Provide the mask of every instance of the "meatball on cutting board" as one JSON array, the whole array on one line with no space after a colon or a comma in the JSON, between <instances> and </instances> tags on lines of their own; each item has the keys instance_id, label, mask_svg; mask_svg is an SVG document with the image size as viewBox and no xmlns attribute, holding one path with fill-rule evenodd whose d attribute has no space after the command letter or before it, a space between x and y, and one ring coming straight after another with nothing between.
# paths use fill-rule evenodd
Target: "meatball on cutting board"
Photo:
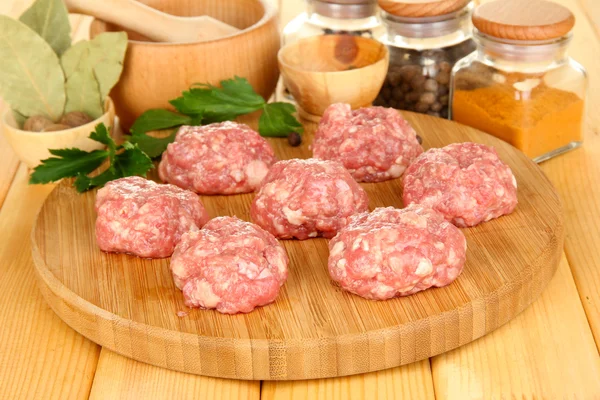
<instances>
[{"instance_id":1,"label":"meatball on cutting board","mask_svg":"<svg viewBox=\"0 0 600 400\"><path fill-rule=\"evenodd\" d=\"M358 214L350 219L350 223L337 234L329 243L330 252L328 266L331 277L344 289L367 299L382 300L409 295L434 286L439 287L448 285L458 277L465 263L467 242L465 237L459 229L445 220L443 215L429 208L413 205L403 209L387 208L377 208L373 212Z\"/></svg>"},{"instance_id":2,"label":"meatball on cutting board","mask_svg":"<svg viewBox=\"0 0 600 400\"><path fill-rule=\"evenodd\" d=\"M423 150L417 139L415 131L400 115L396 110L390 108L376 107L361 108L356 110L351 110L350 105L340 103L329 106L323 116L317 129L312 147L314 157L319 159L340 161L347 168L357 182L378 182L400 177L409 165Z\"/></svg>"},{"instance_id":3,"label":"meatball on cutting board","mask_svg":"<svg viewBox=\"0 0 600 400\"><path fill-rule=\"evenodd\" d=\"M158 169L160 178L164 181L201 194L231 194L252 192L258 187L267 173L269 168L276 160L273 150L267 141L256 132L246 125L230 121L202 126L184 126L179 129L174 142L169 144L163 155Z\"/></svg>"},{"instance_id":4,"label":"meatball on cutting board","mask_svg":"<svg viewBox=\"0 0 600 400\"><path fill-rule=\"evenodd\" d=\"M97 214L95 229L97 242L101 250L108 252L128 253L146 258L160 258L169 257L183 234L188 231L196 231L208 221L209 217L197 195L173 185L161 184L135 176L118 179L110 182L97 192L95 207Z\"/></svg>"},{"instance_id":5,"label":"meatball on cutting board","mask_svg":"<svg viewBox=\"0 0 600 400\"><path fill-rule=\"evenodd\" d=\"M466 142L451 144L442 148L431 149L421 155L408 169L403 178L403 200L405 205L414 203L433 208L443 214L447 220L459 227L469 227L511 213L517 205L517 182L509 166L503 162L493 148L482 144Z\"/></svg>"},{"instance_id":6,"label":"meatball on cutting board","mask_svg":"<svg viewBox=\"0 0 600 400\"><path fill-rule=\"evenodd\" d=\"M219 217L211 220L199 231L192 231L185 234L176 248L171 261L170 266L176 286L183 291L186 305L190 307L198 307L206 309L214 309L225 314L248 313L258 306L269 304L275 300L281 286L286 282L288 260L287 253L272 235L254 224L243 221L235 217Z\"/></svg>"},{"instance_id":7,"label":"meatball on cutting board","mask_svg":"<svg viewBox=\"0 0 600 400\"><path fill-rule=\"evenodd\" d=\"M319 236L331 238L345 225L350 215L368 210L368 198L364 189L357 184L345 168L339 162L310 159L292 159L277 162L270 170L257 193L251 207L252 220L278 238L296 238L302 240Z\"/></svg>"}]
</instances>

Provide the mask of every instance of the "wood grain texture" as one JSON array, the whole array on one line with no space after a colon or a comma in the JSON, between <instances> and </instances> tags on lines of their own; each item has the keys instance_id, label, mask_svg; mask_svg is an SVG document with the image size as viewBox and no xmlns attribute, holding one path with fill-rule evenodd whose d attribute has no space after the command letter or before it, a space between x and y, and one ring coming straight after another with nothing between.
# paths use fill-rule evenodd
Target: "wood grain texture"
<instances>
[{"instance_id":1,"label":"wood grain texture","mask_svg":"<svg viewBox=\"0 0 600 400\"><path fill-rule=\"evenodd\" d=\"M101 20L121 26L131 31L139 33L154 41L175 43L214 40L239 32L239 29L209 16L204 15L183 18L164 13L133 0L105 0L98 2L91 0L63 0L70 11L95 17Z\"/></svg>"},{"instance_id":2,"label":"wood grain texture","mask_svg":"<svg viewBox=\"0 0 600 400\"><path fill-rule=\"evenodd\" d=\"M258 400L260 396L260 382L253 381L230 380L192 375L164 369L132 360L107 350L103 348L98 364L90 396L90 400L113 399L177 399L182 400L186 399L219 400L223 399L240 400Z\"/></svg>"},{"instance_id":3,"label":"wood grain texture","mask_svg":"<svg viewBox=\"0 0 600 400\"><path fill-rule=\"evenodd\" d=\"M569 49L569 54L587 69L589 78L588 109L583 147L578 150L550 160L542 164L542 169L558 189L565 206L566 235L565 250L574 278L575 282L598 348L600 349L600 263L600 180L600 114L594 111L600 106L600 65L596 54L600 54L600 30L595 31L583 10L575 0L555 0L560 4L569 7L578 21L574 29L574 37ZM595 0L591 9L599 7Z\"/></svg>"},{"instance_id":4,"label":"wood grain texture","mask_svg":"<svg viewBox=\"0 0 600 400\"><path fill-rule=\"evenodd\" d=\"M424 360L403 366L365 374L337 378L297 381L266 381L262 383L261 400L351 400L374 399L399 400L429 400L435 398L433 388L429 360Z\"/></svg>"},{"instance_id":5,"label":"wood grain texture","mask_svg":"<svg viewBox=\"0 0 600 400\"><path fill-rule=\"evenodd\" d=\"M23 166L17 170L18 160L1 133L0 138L0 203L2 207L0 214L0 294L0 399L32 398L58 399L73 398L87 399L95 370L99 347L78 334L61 321L50 309L36 286L30 254L30 230L36 213L53 186L27 186L27 169ZM3 1L0 5L0 12L18 17L32 1ZM72 17L71 22L75 38L79 38L79 29L86 20L80 17Z\"/></svg>"},{"instance_id":6,"label":"wood grain texture","mask_svg":"<svg viewBox=\"0 0 600 400\"><path fill-rule=\"evenodd\" d=\"M541 167L560 192L565 209L566 238L564 243L569 265L563 261L557 274L540 299L521 315L506 326L478 341L431 360L437 397L457 399L468 398L502 398L537 399L543 398L594 399L599 398L597 363L598 352L589 343L588 326L574 297L578 291L596 340L596 344L600 343L600 259L596 249L600 246L600 227L597 217L600 213L600 141L597 134L600 123L597 113L589 112L584 148L544 162ZM600 103L600 97L595 89L600 83L600 69L595 56L600 50L599 44L580 7L573 0L556 0L561 4L570 8L578 21L574 29L574 37L569 54L584 64L590 73L590 110ZM567 266L570 266L578 290L573 290ZM596 376L588 374L588 370L595 371ZM569 376L577 370L575 378Z\"/></svg>"},{"instance_id":7,"label":"wood grain texture","mask_svg":"<svg viewBox=\"0 0 600 400\"><path fill-rule=\"evenodd\" d=\"M480 31L491 36L511 40L548 40L562 37L572 30L575 23L575 17L569 9L559 4L545 0L501 0L486 2L475 9L472 20L475 27Z\"/></svg>"},{"instance_id":8,"label":"wood grain texture","mask_svg":"<svg viewBox=\"0 0 600 400\"><path fill-rule=\"evenodd\" d=\"M468 4L470 0L380 0L378 1L380 8L391 14L402 17L414 18L440 16L454 12L463 8Z\"/></svg>"},{"instance_id":9,"label":"wood grain texture","mask_svg":"<svg viewBox=\"0 0 600 400\"><path fill-rule=\"evenodd\" d=\"M600 360L588 325L567 263L564 256L557 273L541 297L519 316L497 331L463 347L433 358L432 363L435 391L437 398L451 400L480 399L600 399Z\"/></svg>"},{"instance_id":10,"label":"wood grain texture","mask_svg":"<svg viewBox=\"0 0 600 400\"><path fill-rule=\"evenodd\" d=\"M211 311L196 310L181 319L176 312L185 309L182 294L175 289L168 268L168 260L142 260L132 256L102 253L96 248L94 232L94 192L79 195L66 183L59 185L46 202L33 232L34 256L42 291L53 309L73 328L100 344L123 355L159 366L192 373L229 378L287 380L349 375L388 368L420 360L467 343L507 322L535 299L552 276L562 249L563 234L561 206L554 190L536 165L511 147L495 138L452 122L409 113L407 117L424 139L424 147L439 147L454 141L477 141L495 145L503 159L514 169L519 187L519 206L512 215L464 231L469 243L466 268L460 278L449 287L429 290L412 296L380 302L369 301L342 291L330 283L326 265L328 253L326 240L283 241L290 258L290 276L277 301L250 314L230 316ZM202 196L209 215L235 215L248 220L251 195L233 196ZM402 206L398 180L377 184L365 184L373 208L379 206ZM301 148L292 148L282 139L271 140L280 158L308 157L310 129Z\"/></svg>"},{"instance_id":11,"label":"wood grain texture","mask_svg":"<svg viewBox=\"0 0 600 400\"><path fill-rule=\"evenodd\" d=\"M36 287L31 257L30 232L36 212L53 186L28 186L27 181L27 168L21 166L0 214L0 232L4 232L0 244L0 333L0 399L30 398L87 398L95 370L99 347L72 330L52 312Z\"/></svg>"},{"instance_id":12,"label":"wood grain texture","mask_svg":"<svg viewBox=\"0 0 600 400\"><path fill-rule=\"evenodd\" d=\"M298 103L302 111L314 116L321 116L329 105L342 102L350 104L353 109L371 105L377 96L385 79L388 70L389 54L387 47L375 39L346 35L321 35L302 39L284 46L278 53L279 66L283 81Z\"/></svg>"},{"instance_id":13,"label":"wood grain texture","mask_svg":"<svg viewBox=\"0 0 600 400\"><path fill-rule=\"evenodd\" d=\"M267 99L273 94L278 79L277 52L281 48L276 13L268 1L260 0L194 0L171 1L141 0L146 4L175 15L208 15L245 31L238 34L217 40L194 43L156 43L145 41L141 37L129 32L129 43L122 75L119 82L111 92L122 127L128 130L136 118L148 109L159 108L172 108L168 101L178 97L194 83L207 83L218 85L221 80L229 79L237 75L246 78L260 95ZM94 21L91 30L92 37L107 30L122 29L99 21Z\"/></svg>"}]
</instances>

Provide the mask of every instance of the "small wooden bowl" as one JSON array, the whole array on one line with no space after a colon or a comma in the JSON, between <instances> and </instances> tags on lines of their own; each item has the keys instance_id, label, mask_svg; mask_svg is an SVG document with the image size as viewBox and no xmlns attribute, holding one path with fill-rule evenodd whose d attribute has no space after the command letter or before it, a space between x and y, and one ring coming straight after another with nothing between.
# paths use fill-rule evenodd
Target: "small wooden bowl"
<instances>
[{"instance_id":1,"label":"small wooden bowl","mask_svg":"<svg viewBox=\"0 0 600 400\"><path fill-rule=\"evenodd\" d=\"M277 51L281 48L275 9L265 0L138 0L147 5L170 14L182 16L208 15L240 29L239 33L216 40L192 43L153 43L137 33L129 32L129 43L121 78L111 93L122 128L127 131L138 116L148 109L159 108L172 108L168 101L178 97L194 83L207 83L218 85L220 81L238 76L247 78L255 90L266 99L272 95L278 80ZM107 31L122 31L122 28L95 19L89 29L92 37Z\"/></svg>"},{"instance_id":2,"label":"small wooden bowl","mask_svg":"<svg viewBox=\"0 0 600 400\"><path fill-rule=\"evenodd\" d=\"M111 129L113 125L115 112L113 103L109 97L106 102L105 108L106 112L102 116L95 120L86 124L73 128L59 131L45 132L33 132L20 130L13 116L12 110L8 109L4 112L2 119L3 131L7 140L21 161L25 163L28 167L33 168L40 164L41 160L51 157L49 149L78 148L87 151L102 149L104 145L88 137L99 123L103 123L107 128Z\"/></svg>"},{"instance_id":3,"label":"small wooden bowl","mask_svg":"<svg viewBox=\"0 0 600 400\"><path fill-rule=\"evenodd\" d=\"M301 117L311 120L318 120L329 105L340 102L350 104L353 109L370 105L377 96L384 82L387 73L389 58L388 48L377 40L349 35L323 35L303 39L285 46L278 53L279 66L285 85L299 104Z\"/></svg>"}]
</instances>

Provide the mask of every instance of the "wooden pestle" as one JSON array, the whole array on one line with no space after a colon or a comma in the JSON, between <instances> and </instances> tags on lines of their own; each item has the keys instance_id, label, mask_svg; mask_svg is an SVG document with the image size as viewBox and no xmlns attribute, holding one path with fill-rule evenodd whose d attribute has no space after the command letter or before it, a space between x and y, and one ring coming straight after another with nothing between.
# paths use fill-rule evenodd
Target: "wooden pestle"
<instances>
[{"instance_id":1,"label":"wooden pestle","mask_svg":"<svg viewBox=\"0 0 600 400\"><path fill-rule=\"evenodd\" d=\"M65 0L66 5L70 12L89 15L139 33L154 41L178 43L205 41L216 39L236 33L239 29L208 16L186 17L175 16L159 11L144 4L133 0Z\"/></svg>"}]
</instances>

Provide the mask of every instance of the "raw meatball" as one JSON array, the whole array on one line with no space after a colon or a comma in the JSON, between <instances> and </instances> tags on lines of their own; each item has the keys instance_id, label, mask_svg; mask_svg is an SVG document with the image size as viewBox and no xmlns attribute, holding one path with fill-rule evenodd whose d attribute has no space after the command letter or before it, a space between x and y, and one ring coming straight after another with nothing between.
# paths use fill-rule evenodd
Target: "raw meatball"
<instances>
[{"instance_id":1,"label":"raw meatball","mask_svg":"<svg viewBox=\"0 0 600 400\"><path fill-rule=\"evenodd\" d=\"M357 182L378 182L400 177L408 166L423 150L417 139L415 131L400 115L397 111L390 108L376 107L363 108L352 111L349 105L340 103L329 106L325 112L319 124L313 144L313 157L320 159L340 161L350 172Z\"/></svg>"},{"instance_id":2,"label":"raw meatball","mask_svg":"<svg viewBox=\"0 0 600 400\"><path fill-rule=\"evenodd\" d=\"M173 255L170 266L176 286L183 291L186 306L207 309L215 309L221 313L232 314L240 312L246 313L252 311L255 307L265 305L274 301L287 278L288 257L284 249L273 236L256 225L233 217L218 217L208 222L202 230L189 232L184 234Z\"/></svg>"},{"instance_id":3,"label":"raw meatball","mask_svg":"<svg viewBox=\"0 0 600 400\"><path fill-rule=\"evenodd\" d=\"M517 204L517 182L510 168L498 156L494 148L485 145L467 142L452 144L442 148L431 149L423 154L408 168L403 179L403 200L405 205L416 203L433 208L442 213L447 220L460 227L469 227L512 212Z\"/></svg>"},{"instance_id":4,"label":"raw meatball","mask_svg":"<svg viewBox=\"0 0 600 400\"><path fill-rule=\"evenodd\" d=\"M415 205L403 209L387 208L377 208L373 212L358 214L351 218L349 225L341 230L329 243L330 252L328 266L331 277L344 289L367 299L380 300L409 295L433 286L440 287L448 285L460 275L464 265L466 254L466 239L460 230L445 220L441 214L431 209Z\"/></svg>"},{"instance_id":5,"label":"raw meatball","mask_svg":"<svg viewBox=\"0 0 600 400\"><path fill-rule=\"evenodd\" d=\"M233 122L224 122L201 126L184 126L180 128L173 143L169 144L163 155L158 169L160 178L166 182L172 183L185 189L189 189L201 194L225 194L246 193L254 191L259 185L267 173L269 168L276 160L273 150L265 139L246 125Z\"/></svg>"},{"instance_id":6,"label":"raw meatball","mask_svg":"<svg viewBox=\"0 0 600 400\"><path fill-rule=\"evenodd\" d=\"M97 213L96 228L96 238L101 251L127 253L147 258L161 258L170 256L181 237L185 232L198 229L208 221L209 217L197 195L172 185L161 184L139 177L126 177L109 182L97 192L95 207Z\"/></svg>"},{"instance_id":7,"label":"raw meatball","mask_svg":"<svg viewBox=\"0 0 600 400\"><path fill-rule=\"evenodd\" d=\"M274 164L262 184L252 204L251 213L253 221L279 238L296 238L302 240L322 235L327 238L333 237L341 227L345 226L349 217L353 214L368 210L368 198L366 193L353 179L340 163L331 161L293 159L278 162Z\"/></svg>"}]
</instances>

